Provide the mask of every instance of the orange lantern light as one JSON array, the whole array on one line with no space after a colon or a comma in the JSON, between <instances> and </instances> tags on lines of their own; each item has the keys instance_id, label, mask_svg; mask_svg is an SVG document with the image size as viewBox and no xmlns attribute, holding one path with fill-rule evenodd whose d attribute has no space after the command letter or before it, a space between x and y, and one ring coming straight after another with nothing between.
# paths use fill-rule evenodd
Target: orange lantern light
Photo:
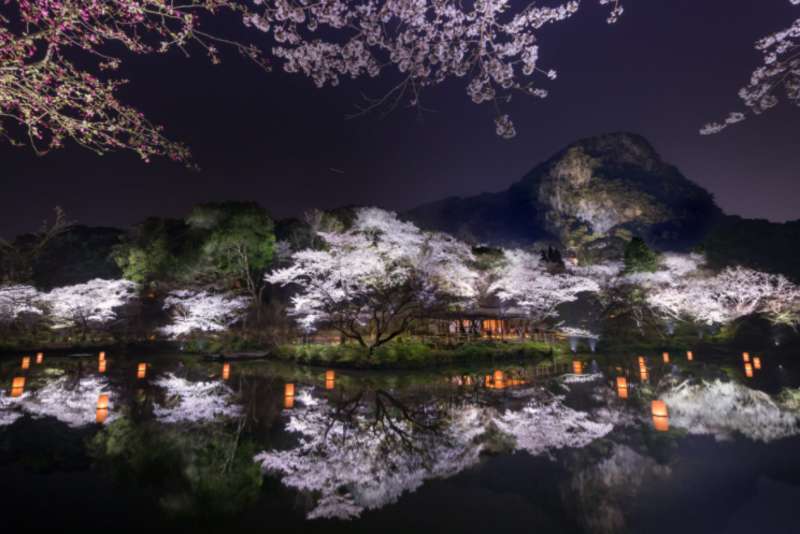
<instances>
[{"instance_id":1,"label":"orange lantern light","mask_svg":"<svg viewBox=\"0 0 800 534\"><path fill-rule=\"evenodd\" d=\"M628 385L626 377L620 376L616 378L617 390L619 398L624 399L628 399Z\"/></svg>"},{"instance_id":2,"label":"orange lantern light","mask_svg":"<svg viewBox=\"0 0 800 534\"><path fill-rule=\"evenodd\" d=\"M664 432L669 430L669 415L666 403L662 400L653 400L651 403L651 410L654 427L656 430Z\"/></svg>"},{"instance_id":3,"label":"orange lantern light","mask_svg":"<svg viewBox=\"0 0 800 534\"><path fill-rule=\"evenodd\" d=\"M107 368L107 361L104 359L98 362L98 373L105 373Z\"/></svg>"},{"instance_id":4,"label":"orange lantern light","mask_svg":"<svg viewBox=\"0 0 800 534\"><path fill-rule=\"evenodd\" d=\"M106 353L103 351L102 350L99 354L99 361L105 361L106 357Z\"/></svg>"},{"instance_id":5,"label":"orange lantern light","mask_svg":"<svg viewBox=\"0 0 800 534\"><path fill-rule=\"evenodd\" d=\"M36 364L41 364L43 363L44 353L42 352L38 352L36 355Z\"/></svg>"},{"instance_id":6,"label":"orange lantern light","mask_svg":"<svg viewBox=\"0 0 800 534\"><path fill-rule=\"evenodd\" d=\"M691 351L687 351L686 356L688 361L693 361L693 352Z\"/></svg>"},{"instance_id":7,"label":"orange lantern light","mask_svg":"<svg viewBox=\"0 0 800 534\"><path fill-rule=\"evenodd\" d=\"M20 397L23 393L26 379L23 375L19 377L14 377L12 381L11 393L10 396L13 397Z\"/></svg>"},{"instance_id":8,"label":"orange lantern light","mask_svg":"<svg viewBox=\"0 0 800 534\"><path fill-rule=\"evenodd\" d=\"M147 364L145 363L139 363L137 369L137 378L140 379L144 379L146 376L147 368Z\"/></svg>"},{"instance_id":9,"label":"orange lantern light","mask_svg":"<svg viewBox=\"0 0 800 534\"><path fill-rule=\"evenodd\" d=\"M761 368L761 358L757 356L753 358L753 366L756 370L760 370Z\"/></svg>"},{"instance_id":10,"label":"orange lantern light","mask_svg":"<svg viewBox=\"0 0 800 534\"><path fill-rule=\"evenodd\" d=\"M743 351L742 356L744 362L749 362L750 360L750 355L748 352L744 352Z\"/></svg>"},{"instance_id":11,"label":"orange lantern light","mask_svg":"<svg viewBox=\"0 0 800 534\"><path fill-rule=\"evenodd\" d=\"M226 361L223 365L222 372L222 379L227 381L230 377L230 363Z\"/></svg>"},{"instance_id":12,"label":"orange lantern light","mask_svg":"<svg viewBox=\"0 0 800 534\"><path fill-rule=\"evenodd\" d=\"M504 380L504 373L500 370L495 370L493 374L493 377L495 382Z\"/></svg>"},{"instance_id":13,"label":"orange lantern light","mask_svg":"<svg viewBox=\"0 0 800 534\"><path fill-rule=\"evenodd\" d=\"M97 404L96 415L96 422L99 424L103 424L106 420L108 416L109 412L109 398L108 394L100 394L98 398Z\"/></svg>"},{"instance_id":14,"label":"orange lantern light","mask_svg":"<svg viewBox=\"0 0 800 534\"><path fill-rule=\"evenodd\" d=\"M285 409L289 409L293 408L294 404L294 396L285 396L284 399L284 407Z\"/></svg>"},{"instance_id":15,"label":"orange lantern light","mask_svg":"<svg viewBox=\"0 0 800 534\"><path fill-rule=\"evenodd\" d=\"M666 363L664 364L669 363L670 359L669 353L667 352L663 352L662 356L663 358L663 362Z\"/></svg>"},{"instance_id":16,"label":"orange lantern light","mask_svg":"<svg viewBox=\"0 0 800 534\"><path fill-rule=\"evenodd\" d=\"M285 397L289 397L292 396L292 398L295 394L295 387L293 383L286 383L284 393Z\"/></svg>"},{"instance_id":17,"label":"orange lantern light","mask_svg":"<svg viewBox=\"0 0 800 534\"><path fill-rule=\"evenodd\" d=\"M751 378L753 377L753 367L752 363L748 362L744 364L744 368L746 377Z\"/></svg>"},{"instance_id":18,"label":"orange lantern light","mask_svg":"<svg viewBox=\"0 0 800 534\"><path fill-rule=\"evenodd\" d=\"M31 360L30 356L25 356L22 358L21 365L21 370L25 370L29 369Z\"/></svg>"},{"instance_id":19,"label":"orange lantern light","mask_svg":"<svg viewBox=\"0 0 800 534\"><path fill-rule=\"evenodd\" d=\"M638 359L639 366L640 368L644 368L646 366L646 362L644 357L643 356L639 356Z\"/></svg>"},{"instance_id":20,"label":"orange lantern light","mask_svg":"<svg viewBox=\"0 0 800 534\"><path fill-rule=\"evenodd\" d=\"M325 374L325 388L328 390L333 390L335 387L335 371L331 370L327 370Z\"/></svg>"},{"instance_id":21,"label":"orange lantern light","mask_svg":"<svg viewBox=\"0 0 800 534\"><path fill-rule=\"evenodd\" d=\"M573 367L573 373L577 375L581 375L583 372L583 363L579 360L574 360L572 365Z\"/></svg>"},{"instance_id":22,"label":"orange lantern light","mask_svg":"<svg viewBox=\"0 0 800 534\"><path fill-rule=\"evenodd\" d=\"M647 382L649 379L649 374L647 370L648 369L640 369L640 381L643 382Z\"/></svg>"}]
</instances>

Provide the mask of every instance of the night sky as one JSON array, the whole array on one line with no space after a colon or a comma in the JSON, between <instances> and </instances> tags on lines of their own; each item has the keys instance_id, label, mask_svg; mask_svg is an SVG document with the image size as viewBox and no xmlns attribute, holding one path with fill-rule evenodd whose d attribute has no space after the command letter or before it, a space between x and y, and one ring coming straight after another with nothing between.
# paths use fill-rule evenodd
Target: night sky
<instances>
[{"instance_id":1,"label":"night sky","mask_svg":"<svg viewBox=\"0 0 800 534\"><path fill-rule=\"evenodd\" d=\"M696 133L703 124L740 108L736 94L760 59L751 44L762 35L788 26L799 14L787 0L626 0L626 14L612 27L604 23L606 11L591 4L573 20L547 28L541 35L541 66L560 70L556 82L539 81L552 95L544 100L515 96L509 109L519 135L509 142L495 136L490 107L471 104L459 79L430 91L422 102L435 111L420 118L413 110L399 109L385 119L374 115L346 121L362 92L376 97L389 83L360 80L335 89L318 90L304 77L264 72L229 52L222 65L213 66L199 53L188 61L177 56L137 58L126 67L131 82L123 97L167 128L167 134L190 145L202 170L198 173L162 160L146 164L130 153L99 156L73 146L39 159L29 150L0 146L2 190L0 237L35 229L57 204L65 208L70 218L84 224L127 226L149 215L182 216L195 203L231 199L258 201L276 217L300 214L307 207L327 208L350 204L372 204L400 210L443 197L501 190L563 146L582 137L613 131L632 131L645 135L666 160L677 165L687 177L710 190L727 213L782 221L800 218L800 188L796 185L800 156L797 128L800 111L787 105L708 138ZM264 36L242 30L242 38Z\"/></svg>"}]
</instances>

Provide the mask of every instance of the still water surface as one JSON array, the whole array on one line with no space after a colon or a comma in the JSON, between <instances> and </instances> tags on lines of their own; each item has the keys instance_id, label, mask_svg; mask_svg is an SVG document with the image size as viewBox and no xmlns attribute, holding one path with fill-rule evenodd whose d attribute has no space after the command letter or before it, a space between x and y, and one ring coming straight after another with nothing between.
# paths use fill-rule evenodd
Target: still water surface
<instances>
[{"instance_id":1,"label":"still water surface","mask_svg":"<svg viewBox=\"0 0 800 534\"><path fill-rule=\"evenodd\" d=\"M661 354L647 354L643 368L635 355L588 355L555 370L550 362L521 363L490 368L453 368L411 372L336 371L259 361L220 363L192 356L119 354L110 352L79 357L52 353L6 356L0 362L0 476L3 482L4 525L9 528L154 529L188 525L200 531L357 532L727 532L798 532L796 506L800 499L800 369L787 354L752 354L747 368L741 353L712 355L673 353L666 365Z\"/></svg>"}]
</instances>

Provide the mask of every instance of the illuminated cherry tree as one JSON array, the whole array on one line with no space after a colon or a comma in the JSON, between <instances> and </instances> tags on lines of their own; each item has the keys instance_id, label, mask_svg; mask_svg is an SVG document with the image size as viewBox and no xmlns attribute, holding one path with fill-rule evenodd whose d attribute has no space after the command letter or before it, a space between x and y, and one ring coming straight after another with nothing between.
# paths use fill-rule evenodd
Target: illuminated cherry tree
<instances>
[{"instance_id":1,"label":"illuminated cherry tree","mask_svg":"<svg viewBox=\"0 0 800 534\"><path fill-rule=\"evenodd\" d=\"M319 233L326 245L322 250L309 249L297 252L292 256L293 265L270 274L265 278L270 284L295 285L300 291L292 297L289 313L297 318L302 328L309 331L322 321L370 351L406 332L417 317L448 305L469 305L476 295L475 284L479 274L471 267L474 258L468 246L444 234L424 232L411 223L400 221L394 213L374 208L358 209L353 225L346 231Z\"/></svg>"},{"instance_id":2,"label":"illuminated cherry tree","mask_svg":"<svg viewBox=\"0 0 800 534\"><path fill-rule=\"evenodd\" d=\"M163 53L176 49L186 54L190 48L201 50L215 62L219 61L218 45L227 45L260 62L258 50L207 33L201 26L201 20L225 10L247 16L246 3L233 0L184 1L136 0L84 1L80 0L12 0L0 6L0 135L15 145L30 144L39 155L60 147L68 139L99 154L115 149L131 149L145 160L157 155L184 162L190 154L184 146L169 140L137 110L120 102L116 95L125 80L108 76L119 67L124 53L137 55Z\"/></svg>"},{"instance_id":3,"label":"illuminated cherry tree","mask_svg":"<svg viewBox=\"0 0 800 534\"><path fill-rule=\"evenodd\" d=\"M576 301L581 292L598 292L601 286L590 278L573 274L569 272L553 274L547 271L541 264L539 255L519 250L504 250L504 262L497 268L495 281L489 286L489 291L495 294L505 304L522 309L531 319L538 321L557 316L556 308L559 304Z\"/></svg>"},{"instance_id":4,"label":"illuminated cherry tree","mask_svg":"<svg viewBox=\"0 0 800 534\"><path fill-rule=\"evenodd\" d=\"M800 288L781 275L765 273L738 266L727 268L713 276L685 276L657 286L650 286L647 298L650 304L664 315L675 319L688 318L710 325L727 323L739 318L754 314L762 314L775 323L797 325L800 320Z\"/></svg>"},{"instance_id":5,"label":"illuminated cherry tree","mask_svg":"<svg viewBox=\"0 0 800 534\"><path fill-rule=\"evenodd\" d=\"M800 106L800 17L788 27L768 35L757 41L754 46L762 55L762 62L752 73L748 84L739 90L739 96L747 111L753 114L760 114L778 105L781 91L786 101ZM737 111L729 114L724 120L707 124L700 130L703 135L718 133L729 126L745 120L746 112ZM800 5L800 0L788 0L795 5Z\"/></svg>"},{"instance_id":6,"label":"illuminated cherry tree","mask_svg":"<svg viewBox=\"0 0 800 534\"><path fill-rule=\"evenodd\" d=\"M164 302L164 309L169 311L173 321L160 329L161 333L173 339L193 333L200 332L220 332L224 331L237 322L242 319L250 303L247 297L224 293L214 293L207 291L180 290L169 293Z\"/></svg>"},{"instance_id":7,"label":"illuminated cherry tree","mask_svg":"<svg viewBox=\"0 0 800 534\"><path fill-rule=\"evenodd\" d=\"M360 111L390 110L400 105L421 106L420 91L450 79L465 79L467 96L476 104L490 103L495 111L495 126L498 135L508 138L515 136L514 122L500 108L516 92L544 99L548 93L534 81L536 74L551 80L556 78L556 70L540 67L538 34L542 27L569 19L579 11L582 2L571 0L548 6L526 1L517 6L507 0L481 0L465 3L451 1L407 0L323 0L312 2L293 0L277 0L266 2L257 1L263 8L245 18L246 23L272 35L277 44L272 50L274 55L283 60L285 71L302 73L312 78L316 86L337 85L342 78L377 77L389 66L397 71L399 82L381 98L367 101ZM610 6L609 23L615 22L623 10L620 0L598 0L600 4Z\"/></svg>"},{"instance_id":8,"label":"illuminated cherry tree","mask_svg":"<svg viewBox=\"0 0 800 534\"><path fill-rule=\"evenodd\" d=\"M24 313L29 313L37 315L41 315L43 312L40 294L34 287L26 285L5 285L0 287L0 323L7 324L11 323Z\"/></svg>"},{"instance_id":9,"label":"illuminated cherry tree","mask_svg":"<svg viewBox=\"0 0 800 534\"><path fill-rule=\"evenodd\" d=\"M46 304L53 328L59 329L63 328L76 327L83 331L108 324L118 318L118 309L136 298L138 286L134 283L123 279L112 280L102 279L95 279L85 283L55 288L49 292L41 294L42 301Z\"/></svg>"}]
</instances>

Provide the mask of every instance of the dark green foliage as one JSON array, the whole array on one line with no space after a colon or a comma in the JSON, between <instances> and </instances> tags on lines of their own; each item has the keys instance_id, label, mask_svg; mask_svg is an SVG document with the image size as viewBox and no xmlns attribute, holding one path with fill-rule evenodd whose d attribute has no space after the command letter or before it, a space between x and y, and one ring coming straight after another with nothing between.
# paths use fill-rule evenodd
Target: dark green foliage
<instances>
[{"instance_id":1,"label":"dark green foliage","mask_svg":"<svg viewBox=\"0 0 800 534\"><path fill-rule=\"evenodd\" d=\"M52 240L33 264L33 282L38 288L47 290L55 287L83 283L96 278L114 279L121 277L121 271L112 257L113 248L117 245L124 232L114 228L72 226Z\"/></svg>"},{"instance_id":2,"label":"dark green foliage","mask_svg":"<svg viewBox=\"0 0 800 534\"><path fill-rule=\"evenodd\" d=\"M264 210L254 203L228 202L215 204L206 204L195 207L185 220L151 218L133 228L122 243L114 249L113 257L127 279L142 283L155 282L187 286L200 285L215 285L229 288L233 287L245 289L256 299L262 286L263 274L272 261L275 239L273 222Z\"/></svg>"},{"instance_id":3,"label":"dark green foliage","mask_svg":"<svg viewBox=\"0 0 800 534\"><path fill-rule=\"evenodd\" d=\"M800 254L797 250L800 246L800 220L781 224L757 219L746 219L736 216L726 216L715 225L704 240L701 249L705 254L711 266L717 268L738 264L759 270L787 275L796 282L800 282Z\"/></svg>"},{"instance_id":4,"label":"dark green foliage","mask_svg":"<svg viewBox=\"0 0 800 534\"><path fill-rule=\"evenodd\" d=\"M625 272L629 273L640 272L652 272L658 269L658 255L652 250L647 245L640 237L633 237L627 244L624 251Z\"/></svg>"},{"instance_id":5,"label":"dark green foliage","mask_svg":"<svg viewBox=\"0 0 800 534\"><path fill-rule=\"evenodd\" d=\"M561 254L559 250L551 246L548 246L547 249L543 249L540 254L541 258L544 263L548 265L552 268L558 269L564 267L564 262Z\"/></svg>"}]
</instances>

